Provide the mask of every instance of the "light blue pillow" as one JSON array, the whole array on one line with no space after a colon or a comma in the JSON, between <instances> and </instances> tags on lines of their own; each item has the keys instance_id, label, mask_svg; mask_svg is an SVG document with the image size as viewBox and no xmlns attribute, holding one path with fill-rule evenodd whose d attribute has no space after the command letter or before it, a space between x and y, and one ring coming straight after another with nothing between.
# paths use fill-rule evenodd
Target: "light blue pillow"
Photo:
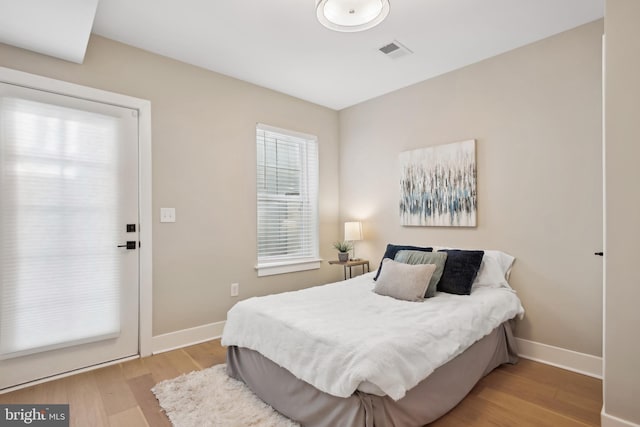
<instances>
[{"instance_id":1,"label":"light blue pillow","mask_svg":"<svg viewBox=\"0 0 640 427\"><path fill-rule=\"evenodd\" d=\"M401 250L396 253L394 260L397 262L414 265L419 264L435 264L436 268L431 278L426 291L425 297L429 298L434 296L437 288L437 285L441 278L443 273L447 258L447 252L428 252L409 250Z\"/></svg>"}]
</instances>

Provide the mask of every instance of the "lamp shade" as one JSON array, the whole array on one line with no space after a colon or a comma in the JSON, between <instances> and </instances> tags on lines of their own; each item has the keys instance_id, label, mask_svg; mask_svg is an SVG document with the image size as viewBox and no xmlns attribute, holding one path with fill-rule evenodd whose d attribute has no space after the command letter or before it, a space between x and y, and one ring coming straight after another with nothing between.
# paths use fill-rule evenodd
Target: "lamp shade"
<instances>
[{"instance_id":1,"label":"lamp shade","mask_svg":"<svg viewBox=\"0 0 640 427\"><path fill-rule=\"evenodd\" d=\"M353 241L362 240L362 224L358 220L353 222L345 222L344 229L344 240L349 241Z\"/></svg>"},{"instance_id":2,"label":"lamp shade","mask_svg":"<svg viewBox=\"0 0 640 427\"><path fill-rule=\"evenodd\" d=\"M362 31L376 26L386 18L390 9L389 0L317 0L316 8L318 21L326 27L333 30L343 32L353 32Z\"/></svg>"}]
</instances>

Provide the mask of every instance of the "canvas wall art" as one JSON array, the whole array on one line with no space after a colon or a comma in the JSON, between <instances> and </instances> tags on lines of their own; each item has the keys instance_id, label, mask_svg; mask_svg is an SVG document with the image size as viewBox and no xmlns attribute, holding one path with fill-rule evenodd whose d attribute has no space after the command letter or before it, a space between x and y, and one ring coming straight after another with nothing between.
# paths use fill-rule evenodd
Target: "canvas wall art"
<instances>
[{"instance_id":1,"label":"canvas wall art","mask_svg":"<svg viewBox=\"0 0 640 427\"><path fill-rule=\"evenodd\" d=\"M400 180L401 193L400 200L400 217L402 226L436 226L475 227L477 207L475 139L436 146L399 153L401 175Z\"/></svg>"}]
</instances>

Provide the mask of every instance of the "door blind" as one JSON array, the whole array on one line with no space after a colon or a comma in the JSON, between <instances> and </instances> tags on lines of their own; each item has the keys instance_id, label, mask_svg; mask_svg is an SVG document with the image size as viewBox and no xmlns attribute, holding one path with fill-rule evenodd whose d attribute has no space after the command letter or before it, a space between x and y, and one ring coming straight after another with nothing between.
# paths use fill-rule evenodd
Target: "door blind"
<instances>
[{"instance_id":1,"label":"door blind","mask_svg":"<svg viewBox=\"0 0 640 427\"><path fill-rule=\"evenodd\" d=\"M119 133L116 117L4 95L0 101L0 358L8 358L118 336L120 329L119 281L120 277L119 264L114 256L115 244L119 240L117 190L117 162L118 150L116 142Z\"/></svg>"}]
</instances>

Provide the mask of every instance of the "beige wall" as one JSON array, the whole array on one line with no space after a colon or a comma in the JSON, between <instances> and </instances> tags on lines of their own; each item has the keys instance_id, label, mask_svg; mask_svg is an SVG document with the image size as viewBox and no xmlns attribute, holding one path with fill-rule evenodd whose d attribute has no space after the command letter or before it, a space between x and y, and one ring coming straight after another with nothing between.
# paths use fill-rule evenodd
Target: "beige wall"
<instances>
[{"instance_id":1,"label":"beige wall","mask_svg":"<svg viewBox=\"0 0 640 427\"><path fill-rule=\"evenodd\" d=\"M324 263L320 270L261 278L256 276L255 126L257 122L317 135L319 139L320 167L320 253L324 259L335 257L330 243L338 238L338 115L335 111L285 95L96 36L92 35L84 64L78 65L0 44L0 66L6 67L150 100L152 104L153 162L153 331L155 335L227 319L226 312L238 299L229 297L231 282L240 282L240 297L285 291L340 279L341 271ZM159 207L176 207L176 224L159 223Z\"/></svg>"},{"instance_id":2,"label":"beige wall","mask_svg":"<svg viewBox=\"0 0 640 427\"><path fill-rule=\"evenodd\" d=\"M364 219L366 241L358 243L357 252L377 263L387 242L502 249L518 257L511 279L528 312L516 333L523 338L591 354L601 355L601 260L591 254L601 248L601 43L603 25L600 21L338 112L93 35L84 65L77 65L0 44L0 66L21 70L151 100L153 117L154 299L154 335L223 320L236 299L229 297L229 283L240 282L242 297L278 292L340 279L340 269L323 264L322 270L257 279L255 269L254 123L258 122L318 135L320 143L320 187L321 257L335 258L330 242L341 238L341 220ZM477 229L409 228L399 226L397 156L400 151L472 138L477 138L479 208ZM176 224L159 224L159 207L177 207Z\"/></svg>"},{"instance_id":3,"label":"beige wall","mask_svg":"<svg viewBox=\"0 0 640 427\"><path fill-rule=\"evenodd\" d=\"M601 99L601 52L602 20L340 111L340 208L342 220L363 219L366 240L358 246L359 254L368 257L377 265L387 242L396 243L501 249L517 257L510 281L521 298L527 312L525 319L518 325L517 335L523 338L597 356L601 355L602 323L602 260L592 254L602 248ZM401 151L472 138L477 139L478 197L478 227L473 229L401 227L398 214L399 174L397 160Z\"/></svg>"},{"instance_id":4,"label":"beige wall","mask_svg":"<svg viewBox=\"0 0 640 427\"><path fill-rule=\"evenodd\" d=\"M640 308L640 277L637 272L638 260L638 243L640 239L640 50L640 2L636 0L607 0L605 15L606 49L605 96L605 148L606 234L605 321L604 404L605 413L640 425L640 370L638 366L640 359Z\"/></svg>"}]
</instances>

